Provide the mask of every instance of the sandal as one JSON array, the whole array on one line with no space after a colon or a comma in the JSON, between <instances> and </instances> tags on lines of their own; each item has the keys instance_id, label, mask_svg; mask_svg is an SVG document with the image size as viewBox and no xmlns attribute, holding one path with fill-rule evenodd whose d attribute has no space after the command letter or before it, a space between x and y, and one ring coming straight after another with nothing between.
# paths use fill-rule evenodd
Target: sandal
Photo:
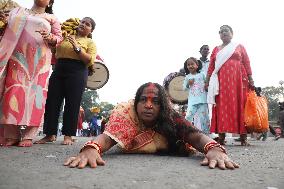
<instances>
[{"instance_id":1,"label":"sandal","mask_svg":"<svg viewBox=\"0 0 284 189\"><path fill-rule=\"evenodd\" d=\"M21 147L32 147L33 143L32 144L32 139L25 139L21 141L20 141L18 145L16 146Z\"/></svg>"},{"instance_id":2,"label":"sandal","mask_svg":"<svg viewBox=\"0 0 284 189\"><path fill-rule=\"evenodd\" d=\"M57 141L56 140L56 136L54 135L48 135L50 136L45 136L45 137L39 140L34 142L34 144L43 144L53 142Z\"/></svg>"}]
</instances>

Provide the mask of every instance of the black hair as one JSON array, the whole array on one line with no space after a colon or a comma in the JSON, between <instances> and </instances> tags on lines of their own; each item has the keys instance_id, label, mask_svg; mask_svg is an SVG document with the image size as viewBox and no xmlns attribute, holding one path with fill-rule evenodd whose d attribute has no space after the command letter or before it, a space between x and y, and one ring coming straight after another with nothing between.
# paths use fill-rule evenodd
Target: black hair
<instances>
[{"instance_id":1,"label":"black hair","mask_svg":"<svg viewBox=\"0 0 284 189\"><path fill-rule=\"evenodd\" d=\"M209 45L203 45L200 47L200 51L198 52L201 52L204 47L209 47Z\"/></svg>"},{"instance_id":2,"label":"black hair","mask_svg":"<svg viewBox=\"0 0 284 189\"><path fill-rule=\"evenodd\" d=\"M223 25L219 28L222 29L220 28L225 27L229 28L230 31L233 35L233 30L231 26L227 25Z\"/></svg>"},{"instance_id":3,"label":"black hair","mask_svg":"<svg viewBox=\"0 0 284 189\"><path fill-rule=\"evenodd\" d=\"M51 14L53 14L53 8L54 0L50 0L49 5L45 8L45 12Z\"/></svg>"},{"instance_id":4,"label":"black hair","mask_svg":"<svg viewBox=\"0 0 284 189\"><path fill-rule=\"evenodd\" d=\"M159 101L160 107L160 111L158 115L157 122L157 126L153 128L155 131L161 134L167 138L169 147L169 152L171 153L175 153L180 150L178 144L179 146L178 141L182 138L181 135L187 135L194 132L198 132L200 131L193 126L189 126L190 123L184 119L184 117L175 111L172 106L170 102L170 99L165 89L160 84L156 83L149 82L140 86L137 91L135 96L134 105L135 111L138 116L137 107L144 89L150 85L154 85L158 90Z\"/></svg>"},{"instance_id":5,"label":"black hair","mask_svg":"<svg viewBox=\"0 0 284 189\"><path fill-rule=\"evenodd\" d=\"M198 73L200 73L201 68L202 70L202 65L201 61L200 61L193 57L191 57L187 59L186 60L184 63L184 69L186 74L189 74L190 73L187 67L187 61L190 60L194 61L198 66L197 70L195 71Z\"/></svg>"},{"instance_id":6,"label":"black hair","mask_svg":"<svg viewBox=\"0 0 284 189\"><path fill-rule=\"evenodd\" d=\"M86 18L90 20L92 26L91 33L86 37L91 38L92 38L92 33L94 30L96 26L96 22L90 17L85 17L82 19Z\"/></svg>"},{"instance_id":7,"label":"black hair","mask_svg":"<svg viewBox=\"0 0 284 189\"><path fill-rule=\"evenodd\" d=\"M93 32L96 26L96 22L90 17L83 17L89 19L91 23L92 27L91 33L92 32Z\"/></svg>"}]
</instances>

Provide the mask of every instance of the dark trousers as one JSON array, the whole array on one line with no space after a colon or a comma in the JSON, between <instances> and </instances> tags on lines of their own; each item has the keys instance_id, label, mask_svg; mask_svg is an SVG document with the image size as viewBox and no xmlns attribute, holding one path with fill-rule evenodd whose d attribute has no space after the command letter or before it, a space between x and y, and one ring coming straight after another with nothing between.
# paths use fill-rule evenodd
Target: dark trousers
<instances>
[{"instance_id":1,"label":"dark trousers","mask_svg":"<svg viewBox=\"0 0 284 189\"><path fill-rule=\"evenodd\" d=\"M65 99L64 112L63 117L63 121L62 134L68 136L76 136L77 125L78 117L82 95L84 91L86 85L88 74L87 66L81 61L70 59L58 59L54 70L51 75L49 82L47 97L45 108L44 120L43 131L47 136L53 135L57 135L58 125L58 119L59 117L61 104L63 103L63 99Z\"/></svg>"}]
</instances>

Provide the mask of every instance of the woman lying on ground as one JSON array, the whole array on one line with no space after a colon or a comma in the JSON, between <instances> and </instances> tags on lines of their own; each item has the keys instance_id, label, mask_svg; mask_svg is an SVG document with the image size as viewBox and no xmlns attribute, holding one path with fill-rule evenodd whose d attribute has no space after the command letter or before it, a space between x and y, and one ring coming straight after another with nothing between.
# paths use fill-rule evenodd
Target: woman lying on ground
<instances>
[{"instance_id":1,"label":"woman lying on ground","mask_svg":"<svg viewBox=\"0 0 284 189\"><path fill-rule=\"evenodd\" d=\"M208 137L192 125L174 110L171 105L168 97L163 87L159 84L150 82L142 85L138 89L134 100L131 100L127 103L121 103L113 110L104 132L91 141L87 142L76 157L71 157L66 160L64 166L83 168L88 164L94 169L98 165L105 165L105 161L101 157L103 152L105 152L118 143L125 153L149 153L166 152L170 154L184 154L189 151L189 144L199 151L205 154L205 158L200 164L207 165L211 168L219 167L221 169L232 169L240 167L227 156L225 148L218 143Z\"/></svg>"}]
</instances>

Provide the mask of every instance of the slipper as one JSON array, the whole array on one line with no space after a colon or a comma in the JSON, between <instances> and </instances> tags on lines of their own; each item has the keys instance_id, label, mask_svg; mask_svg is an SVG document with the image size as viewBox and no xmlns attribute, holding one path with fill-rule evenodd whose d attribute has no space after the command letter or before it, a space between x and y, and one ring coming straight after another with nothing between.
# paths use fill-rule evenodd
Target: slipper
<instances>
[{"instance_id":1,"label":"slipper","mask_svg":"<svg viewBox=\"0 0 284 189\"><path fill-rule=\"evenodd\" d=\"M19 147L31 147L33 145L32 140L24 140L18 143L20 144L16 145Z\"/></svg>"}]
</instances>

